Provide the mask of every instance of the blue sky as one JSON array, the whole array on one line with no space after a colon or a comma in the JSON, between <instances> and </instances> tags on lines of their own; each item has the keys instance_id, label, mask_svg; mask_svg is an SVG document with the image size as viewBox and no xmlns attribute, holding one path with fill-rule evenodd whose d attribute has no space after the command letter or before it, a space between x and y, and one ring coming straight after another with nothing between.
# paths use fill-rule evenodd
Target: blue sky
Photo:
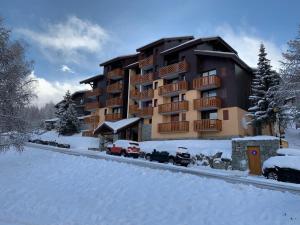
<instances>
[{"instance_id":1,"label":"blue sky","mask_svg":"<svg viewBox=\"0 0 300 225\"><path fill-rule=\"evenodd\" d=\"M161 1L156 0L146 1L101 1L97 0L83 1L52 0L47 1L39 0L1 0L0 16L4 17L6 26L10 27L13 31L13 37L24 40L28 45L28 58L35 60L34 75L39 82L37 90L39 97L38 104L42 104L50 100L57 101L66 89L76 90L84 87L79 85L77 81L102 72L99 63L116 55L132 53L139 47L151 41L164 37L180 35L192 35L196 37L203 36L220 35L239 52L240 57L246 61L250 66L255 66L258 46L261 41L265 43L274 67L278 68L281 53L287 41L295 37L300 20L299 8L300 2L295 0L285 1L273 0L257 1L220 0L200 1L185 0Z\"/></svg>"}]
</instances>

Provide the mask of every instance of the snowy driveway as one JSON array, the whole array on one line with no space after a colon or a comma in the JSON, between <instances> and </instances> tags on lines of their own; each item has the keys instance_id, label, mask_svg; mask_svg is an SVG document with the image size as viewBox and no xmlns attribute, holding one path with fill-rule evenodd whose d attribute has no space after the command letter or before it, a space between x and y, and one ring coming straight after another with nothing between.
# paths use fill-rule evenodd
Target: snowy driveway
<instances>
[{"instance_id":1,"label":"snowy driveway","mask_svg":"<svg viewBox=\"0 0 300 225\"><path fill-rule=\"evenodd\" d=\"M74 225L79 224L86 225L131 224L136 225L151 224L178 224L182 225L203 224L207 225L238 224L274 225L279 224L300 224L299 210L300 206L300 197L292 194L260 189L250 186L231 184L218 180L200 178L190 175L137 167L126 164L102 160L95 160L83 157L78 157L51 152L27 149L24 153L20 154L13 152L9 152L5 154L0 154L0 224L13 224Z\"/></svg>"}]
</instances>

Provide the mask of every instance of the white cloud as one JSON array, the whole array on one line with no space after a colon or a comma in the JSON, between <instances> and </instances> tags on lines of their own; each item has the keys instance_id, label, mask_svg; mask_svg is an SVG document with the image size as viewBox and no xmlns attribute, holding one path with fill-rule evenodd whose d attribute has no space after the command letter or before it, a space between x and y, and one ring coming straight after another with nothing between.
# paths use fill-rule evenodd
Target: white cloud
<instances>
[{"instance_id":1,"label":"white cloud","mask_svg":"<svg viewBox=\"0 0 300 225\"><path fill-rule=\"evenodd\" d=\"M96 53L102 50L103 46L107 41L109 36L106 30L97 24L95 24L87 20L83 20L75 16L71 16L65 21L60 23L52 24L47 24L45 30L41 32L35 31L28 29L17 29L18 32L26 36L39 45L41 49L44 54L52 59L56 59L58 56L68 62L76 63L80 63L85 54L82 53Z\"/></svg>"},{"instance_id":2,"label":"white cloud","mask_svg":"<svg viewBox=\"0 0 300 225\"><path fill-rule=\"evenodd\" d=\"M31 75L29 76L36 80L35 87L35 93L38 97L34 99L33 104L37 105L40 107L47 103L51 101L55 103L56 103L63 99L63 97L67 90L70 90L71 93L79 90L90 89L90 86L86 85L80 85L78 81L52 82L38 76L32 71Z\"/></svg>"},{"instance_id":3,"label":"white cloud","mask_svg":"<svg viewBox=\"0 0 300 225\"><path fill-rule=\"evenodd\" d=\"M66 65L62 65L60 70L63 72L74 73L75 73L70 67Z\"/></svg>"},{"instance_id":4,"label":"white cloud","mask_svg":"<svg viewBox=\"0 0 300 225\"><path fill-rule=\"evenodd\" d=\"M253 67L257 66L259 46L262 42L265 46L268 54L268 58L271 60L271 64L276 71L279 68L280 64L279 62L281 59L282 46L278 46L271 40L264 39L253 33L253 29L249 28L243 28L238 31L234 30L228 25L223 25L216 28L216 34L220 36L228 43L237 51L240 58L244 60L249 66ZM248 30L246 33L246 29Z\"/></svg>"}]
</instances>

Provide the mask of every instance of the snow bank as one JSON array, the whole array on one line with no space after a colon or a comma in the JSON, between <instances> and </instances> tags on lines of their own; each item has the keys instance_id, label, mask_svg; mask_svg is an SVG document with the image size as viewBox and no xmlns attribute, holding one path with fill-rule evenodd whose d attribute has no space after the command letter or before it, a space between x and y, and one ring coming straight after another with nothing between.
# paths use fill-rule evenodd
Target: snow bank
<instances>
[{"instance_id":1,"label":"snow bank","mask_svg":"<svg viewBox=\"0 0 300 225\"><path fill-rule=\"evenodd\" d=\"M99 146L99 140L98 138L90 137L83 137L81 133L75 134L71 136L64 136L60 135L55 131L48 131L40 135L35 135L31 138L34 139L40 139L46 141L53 141L64 144L69 144L71 148L76 149L82 150L86 150L89 148L98 148Z\"/></svg>"},{"instance_id":2,"label":"snow bank","mask_svg":"<svg viewBox=\"0 0 300 225\"><path fill-rule=\"evenodd\" d=\"M250 136L239 138L234 138L231 140L236 141L241 141L246 140L244 141L251 140L279 140L279 138L278 137L263 135L259 136Z\"/></svg>"},{"instance_id":3,"label":"snow bank","mask_svg":"<svg viewBox=\"0 0 300 225\"><path fill-rule=\"evenodd\" d=\"M300 156L300 149L288 148L282 148L277 150L277 154L287 155L292 156Z\"/></svg>"},{"instance_id":4,"label":"snow bank","mask_svg":"<svg viewBox=\"0 0 300 225\"><path fill-rule=\"evenodd\" d=\"M299 207L300 197L289 193L260 189L250 186L226 183L220 180L203 178L185 174L138 167L116 162L92 159L39 150L33 150L26 148L22 154L11 151L0 155L0 225L34 224L51 225L68 225L72 224L81 225L117 224L126 225L149 225L158 224L162 225L179 224L197 225L201 224L210 225L237 224L242 225L262 225L300 224Z\"/></svg>"},{"instance_id":5,"label":"snow bank","mask_svg":"<svg viewBox=\"0 0 300 225\"><path fill-rule=\"evenodd\" d=\"M300 156L274 156L276 157L272 157L265 161L263 165L263 169L266 168L273 168L276 166L282 168L290 168L300 170Z\"/></svg>"},{"instance_id":6,"label":"snow bank","mask_svg":"<svg viewBox=\"0 0 300 225\"><path fill-rule=\"evenodd\" d=\"M199 154L203 154L207 156L211 156L217 153L218 152L222 152L222 158L226 158L231 159L232 147L231 140L169 140L167 141L150 141L140 142L140 146L143 151L148 152L152 152L154 148L155 149L159 151L167 151L171 153L171 154L175 154L177 150L178 147L186 147L188 152L193 155Z\"/></svg>"}]
</instances>

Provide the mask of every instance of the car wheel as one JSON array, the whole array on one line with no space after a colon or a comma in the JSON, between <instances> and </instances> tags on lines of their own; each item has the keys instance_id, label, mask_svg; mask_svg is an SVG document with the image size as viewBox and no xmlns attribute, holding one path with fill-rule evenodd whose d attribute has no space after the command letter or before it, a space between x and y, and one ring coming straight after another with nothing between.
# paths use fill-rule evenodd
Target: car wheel
<instances>
[{"instance_id":1,"label":"car wheel","mask_svg":"<svg viewBox=\"0 0 300 225\"><path fill-rule=\"evenodd\" d=\"M272 171L268 173L267 178L270 179L274 180L278 180L278 174L274 171Z\"/></svg>"}]
</instances>

